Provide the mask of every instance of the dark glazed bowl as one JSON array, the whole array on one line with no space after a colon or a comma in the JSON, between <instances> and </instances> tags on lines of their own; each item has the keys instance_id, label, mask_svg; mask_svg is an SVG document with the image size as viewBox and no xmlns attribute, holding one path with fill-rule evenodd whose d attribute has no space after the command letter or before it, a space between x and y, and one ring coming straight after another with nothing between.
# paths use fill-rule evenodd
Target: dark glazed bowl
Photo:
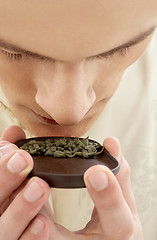
<instances>
[{"instance_id":1,"label":"dark glazed bowl","mask_svg":"<svg viewBox=\"0 0 157 240\"><path fill-rule=\"evenodd\" d=\"M32 171L30 172L29 177L36 176L37 176L43 179L48 183L50 187L61 188L81 188L86 187L83 178L83 176L86 170L90 167L94 165L104 165L108 167L115 175L118 173L120 167L119 162L104 149L103 152L98 155L91 158L77 157L70 158L68 157L60 158L56 158L52 156L42 155L32 155L34 162L34 166ZM15 143L18 147L22 146L25 143L31 140L44 141L47 139L62 139L62 137L39 137L37 138L30 138L22 140L19 141ZM90 139L88 140L94 142L98 143L96 141Z\"/></svg>"}]
</instances>

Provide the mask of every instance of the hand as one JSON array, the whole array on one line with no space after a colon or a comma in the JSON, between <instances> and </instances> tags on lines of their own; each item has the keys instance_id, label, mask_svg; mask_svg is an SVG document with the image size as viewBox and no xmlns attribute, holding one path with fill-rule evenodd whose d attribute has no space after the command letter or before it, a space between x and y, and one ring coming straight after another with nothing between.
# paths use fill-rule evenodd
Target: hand
<instances>
[{"instance_id":1,"label":"hand","mask_svg":"<svg viewBox=\"0 0 157 240\"><path fill-rule=\"evenodd\" d=\"M74 233L55 223L53 216L47 202L48 194L49 189L45 182L40 179L36 179L39 186L44 189L44 195L38 200L33 203L31 203L24 199L23 194L27 187L24 182L19 188L13 187L16 189L15 194L16 196L12 202L2 215L0 219L0 232L2 232L2 240L10 239L11 240L16 239L24 240L28 239L35 240L35 239L42 240L87 240L143 240L141 227L136 208L134 199L131 188L129 168L127 162L121 156L119 142L114 138L109 138L104 141L104 145L109 152L120 161L121 166L120 171L116 178L109 169L103 166L94 166L86 171L84 178L89 193L95 205L91 220L84 229ZM27 159L28 163L31 165L30 155ZM5 132L5 139L7 140L7 135ZM0 179L0 188L2 184ZM22 211L22 215L18 213ZM17 179L20 179L19 174ZM2 175L0 169L0 176ZM20 139L24 137L19 137ZM6 194L4 194L6 199ZM0 200L2 195L1 193Z\"/></svg>"},{"instance_id":2,"label":"hand","mask_svg":"<svg viewBox=\"0 0 157 240\"><path fill-rule=\"evenodd\" d=\"M136 208L134 197L131 189L130 176L130 170L127 162L121 155L120 145L118 140L112 137L105 139L104 144L105 148L116 158L120 161L120 170L116 177L112 173L109 169L105 167L100 165L94 166L87 170L84 176L85 182L90 195L95 205L91 220L84 229L73 233L61 226L56 224L53 218L48 217L47 213L44 213L44 216L48 218L50 223L50 233L49 238L43 238L43 240L100 240L142 240L143 236L141 226Z\"/></svg>"},{"instance_id":3,"label":"hand","mask_svg":"<svg viewBox=\"0 0 157 240\"><path fill-rule=\"evenodd\" d=\"M41 240L48 239L49 235L49 223L47 219L44 215L39 214L39 212L47 200L49 196L50 189L46 182L41 179L35 177L29 180L28 181L27 176L32 169L33 165L33 161L30 155L26 152L22 150L18 149L18 147L11 143L21 139L25 138L25 134L20 128L16 127L11 127L6 130L3 134L0 143L0 216L0 240L15 240L36 239ZM38 235L39 230L42 230L40 234Z\"/></svg>"},{"instance_id":4,"label":"hand","mask_svg":"<svg viewBox=\"0 0 157 240\"><path fill-rule=\"evenodd\" d=\"M94 212L97 213L92 217L99 219L99 223L97 226L96 230L101 239L110 240L142 240L143 238L142 230L137 211L134 197L132 192L130 178L130 170L129 166L127 162L122 156L119 141L113 137L109 138L104 141L104 146L120 163L120 170L116 177L105 167L99 166L95 166L87 170L85 174L85 180L89 193L95 204L95 208ZM89 223L89 226L87 226L86 230L91 231L91 223Z\"/></svg>"}]
</instances>

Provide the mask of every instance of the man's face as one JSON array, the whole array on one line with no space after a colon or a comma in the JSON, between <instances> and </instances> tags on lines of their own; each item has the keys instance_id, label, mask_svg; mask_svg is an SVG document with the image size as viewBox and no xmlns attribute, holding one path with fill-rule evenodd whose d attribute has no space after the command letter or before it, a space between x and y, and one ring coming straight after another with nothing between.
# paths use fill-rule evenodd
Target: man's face
<instances>
[{"instance_id":1,"label":"man's face","mask_svg":"<svg viewBox=\"0 0 157 240\"><path fill-rule=\"evenodd\" d=\"M116 90L119 84L124 71L143 54L152 37L153 29L157 24L157 0L116 1L110 0L67 0L63 1L59 0L47 0L43 1L31 0L26 1L14 0L0 1L0 84L9 102L11 109L23 125L35 135L40 136L44 135L75 136L80 136L86 132L88 128L92 125Z\"/></svg>"}]
</instances>

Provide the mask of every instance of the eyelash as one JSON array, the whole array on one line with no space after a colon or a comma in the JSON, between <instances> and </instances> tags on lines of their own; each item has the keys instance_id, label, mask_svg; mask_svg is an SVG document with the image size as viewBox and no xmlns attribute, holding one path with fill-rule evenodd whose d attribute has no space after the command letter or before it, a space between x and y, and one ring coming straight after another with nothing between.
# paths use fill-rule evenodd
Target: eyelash
<instances>
[{"instance_id":1,"label":"eyelash","mask_svg":"<svg viewBox=\"0 0 157 240\"><path fill-rule=\"evenodd\" d=\"M105 59L108 60L108 59L113 57L117 54L123 57L125 57L127 55L130 48L131 47L127 47L122 49L121 49L117 51L110 52L108 55L104 55L103 57L103 55L99 55L94 57L90 57L90 60L101 60Z\"/></svg>"},{"instance_id":2,"label":"eyelash","mask_svg":"<svg viewBox=\"0 0 157 240\"><path fill-rule=\"evenodd\" d=\"M129 48L130 47L125 47L127 48L121 49L122 50L112 52L108 55L100 55L88 58L88 59L92 61L97 60L101 60L105 59L107 60L117 54L123 57L125 57L127 55ZM10 60L21 61L23 57L23 55L19 53L15 53L17 54L9 52L8 52L4 50L0 50L2 54L9 58Z\"/></svg>"},{"instance_id":3,"label":"eyelash","mask_svg":"<svg viewBox=\"0 0 157 240\"><path fill-rule=\"evenodd\" d=\"M22 54L18 53L15 54L15 53L8 52L4 50L1 50L1 53L7 57L11 60L19 61L22 60Z\"/></svg>"}]
</instances>

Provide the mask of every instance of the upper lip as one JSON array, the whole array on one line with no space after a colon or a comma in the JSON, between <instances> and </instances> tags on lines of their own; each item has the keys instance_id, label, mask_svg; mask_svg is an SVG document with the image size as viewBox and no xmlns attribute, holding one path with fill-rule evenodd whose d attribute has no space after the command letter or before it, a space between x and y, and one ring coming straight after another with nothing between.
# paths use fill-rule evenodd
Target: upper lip
<instances>
[{"instance_id":1,"label":"upper lip","mask_svg":"<svg viewBox=\"0 0 157 240\"><path fill-rule=\"evenodd\" d=\"M50 120L55 120L49 116L50 117L46 116L45 116L33 110L34 113L39 116Z\"/></svg>"},{"instance_id":2,"label":"upper lip","mask_svg":"<svg viewBox=\"0 0 157 240\"><path fill-rule=\"evenodd\" d=\"M53 118L47 117L38 113L34 111L32 112L36 113L34 114L46 120L53 121L57 123Z\"/></svg>"}]
</instances>

